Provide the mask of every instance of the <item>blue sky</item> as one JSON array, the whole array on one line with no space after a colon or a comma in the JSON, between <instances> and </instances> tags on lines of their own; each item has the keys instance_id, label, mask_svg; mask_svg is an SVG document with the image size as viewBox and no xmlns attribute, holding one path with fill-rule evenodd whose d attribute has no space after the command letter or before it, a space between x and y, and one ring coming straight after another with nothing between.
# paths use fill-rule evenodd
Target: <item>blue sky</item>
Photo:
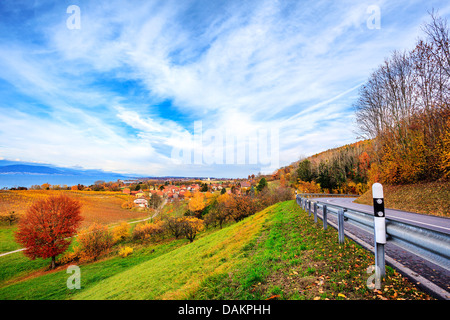
<instances>
[{"instance_id":1,"label":"blue sky","mask_svg":"<svg viewBox=\"0 0 450 320\"><path fill-rule=\"evenodd\" d=\"M0 159L28 161L144 175L164 175L242 177L288 164L304 156L356 141L357 137L352 104L357 98L358 88L392 51L411 49L422 32L420 26L429 19L427 11L438 9L441 16L450 17L450 3L446 1L188 1L76 1L2 0L0 8ZM245 161L193 161L181 161L174 150L187 150L194 142L194 123L201 121L203 138L213 135L214 139L202 141L202 152L225 157L230 150L213 143L221 136L232 135L236 140L235 152L248 137L268 130L269 135L279 134L276 146L267 141L271 153L276 149L277 162L264 162L258 154L256 163L249 160L251 147L247 145ZM80 7L80 29L69 29L66 23L71 14L66 12L70 4ZM372 4L380 8L380 29L369 29L367 22L371 14L366 11Z\"/></svg>"}]
</instances>

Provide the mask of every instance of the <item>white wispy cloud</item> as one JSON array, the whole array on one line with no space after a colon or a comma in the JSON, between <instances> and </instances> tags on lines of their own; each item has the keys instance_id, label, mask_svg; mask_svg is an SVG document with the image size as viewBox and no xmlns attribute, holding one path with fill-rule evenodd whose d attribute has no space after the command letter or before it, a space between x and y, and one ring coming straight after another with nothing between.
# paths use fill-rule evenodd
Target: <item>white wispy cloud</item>
<instances>
[{"instance_id":1,"label":"white wispy cloud","mask_svg":"<svg viewBox=\"0 0 450 320\"><path fill-rule=\"evenodd\" d=\"M437 1L426 5L420 2L396 2L378 1L371 3L346 1L342 2L261 1L212 3L208 1L149 1L136 3L113 0L101 4L91 1L81 2L81 30L68 30L65 24L65 5L60 4L49 11L41 11L45 6L36 3L32 10L42 15L28 16L32 31L20 26L23 38L1 34L0 57L1 79L17 92L7 94L11 101L1 101L0 156L70 165L78 164L87 167L145 174L168 174L184 172L187 176L194 169L188 165L180 167L171 157L171 150L182 147L193 138L194 120L201 120L204 129L246 137L266 128L277 128L280 133L280 164L287 164L296 160L298 156L311 154L355 140L352 100L356 97L358 87L392 50L411 47L419 34L419 29L431 7L439 7L444 14L449 12L449 4ZM373 3L381 7L382 29L373 31L367 28L367 7ZM204 166L194 170L209 172L218 166ZM160 109L163 101L170 101L170 111ZM10 12L18 8L5 4L0 9ZM213 146L209 144L204 151L210 153ZM232 175L233 165L224 169ZM25 8L34 4L18 3Z\"/></svg>"}]
</instances>

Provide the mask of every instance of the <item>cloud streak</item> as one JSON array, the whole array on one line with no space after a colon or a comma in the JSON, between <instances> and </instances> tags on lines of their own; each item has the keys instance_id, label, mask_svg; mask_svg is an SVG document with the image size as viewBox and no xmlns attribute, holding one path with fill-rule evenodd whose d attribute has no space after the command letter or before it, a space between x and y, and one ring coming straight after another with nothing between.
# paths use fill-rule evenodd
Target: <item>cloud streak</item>
<instances>
[{"instance_id":1,"label":"cloud streak","mask_svg":"<svg viewBox=\"0 0 450 320\"><path fill-rule=\"evenodd\" d=\"M0 6L0 12L9 18L0 23L1 30L12 30L16 33L0 33L0 93L5 99L1 100L0 156L8 159L19 158L30 161L42 161L63 165L79 164L84 167L152 175L203 173L210 175L216 170L223 176L257 173L259 166L178 165L171 157L171 151L194 137L194 121L202 121L203 129L234 133L238 136L247 136L264 129L277 128L280 133L280 165L288 164L300 157L355 140L352 104L359 86L391 50L412 47L429 8L434 7L449 13L449 4L437 1L426 5L420 2L376 2L382 13L382 29L373 31L367 28L367 3L317 1L313 3L294 1L230 1L215 3L208 1L167 1L125 2L116 0L102 3L90 1L81 2L81 30L68 30L65 25L65 4L50 5L50 1L31 3L4 1Z\"/></svg>"}]
</instances>

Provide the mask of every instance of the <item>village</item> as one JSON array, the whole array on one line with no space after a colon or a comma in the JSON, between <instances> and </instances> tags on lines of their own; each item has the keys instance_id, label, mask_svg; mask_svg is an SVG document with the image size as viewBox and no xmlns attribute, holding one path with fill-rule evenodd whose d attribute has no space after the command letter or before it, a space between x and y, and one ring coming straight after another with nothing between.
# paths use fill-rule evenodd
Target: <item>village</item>
<instances>
[{"instance_id":1,"label":"village","mask_svg":"<svg viewBox=\"0 0 450 320\"><path fill-rule=\"evenodd\" d=\"M121 187L123 193L135 197L133 201L135 207L148 208L150 199L154 195L155 195L169 202L176 200L182 200L191 198L194 193L201 192L237 194L238 195L245 194L251 191L256 185L258 181L253 174L247 179L217 180L212 180L208 178L201 180L188 181L178 180L166 180L162 185L160 181L154 181L150 180L146 181L138 181L131 183L127 183L125 186Z\"/></svg>"}]
</instances>

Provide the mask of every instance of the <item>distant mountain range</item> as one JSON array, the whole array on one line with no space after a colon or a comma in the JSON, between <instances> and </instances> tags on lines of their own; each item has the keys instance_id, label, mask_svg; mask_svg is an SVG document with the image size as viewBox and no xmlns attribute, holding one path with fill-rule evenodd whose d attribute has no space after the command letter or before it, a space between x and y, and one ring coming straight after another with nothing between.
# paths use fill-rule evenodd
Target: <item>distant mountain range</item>
<instances>
[{"instance_id":1,"label":"distant mountain range","mask_svg":"<svg viewBox=\"0 0 450 320\"><path fill-rule=\"evenodd\" d=\"M89 185L98 180L111 181L130 179L136 178L136 175L116 173L112 172L106 172L102 170L84 169L80 167L71 168L54 166L50 164L39 164L26 162L6 160L0 160L0 188L5 187L23 186L28 187L34 184L41 184L45 183L67 185L82 184Z\"/></svg>"},{"instance_id":2,"label":"distant mountain range","mask_svg":"<svg viewBox=\"0 0 450 320\"><path fill-rule=\"evenodd\" d=\"M102 170L88 169L84 169L80 167L74 168L60 167L49 164L39 164L23 162L18 162L7 160L0 160L0 174L47 174L70 175L100 175L107 174L108 176L112 175L116 175L121 177L125 176L130 177L134 177L134 175L114 173L115 172L106 172Z\"/></svg>"},{"instance_id":3,"label":"distant mountain range","mask_svg":"<svg viewBox=\"0 0 450 320\"><path fill-rule=\"evenodd\" d=\"M14 174L18 173L29 174L61 174L64 172L63 171L52 168L46 166L22 165L8 165L4 166L0 166L0 174Z\"/></svg>"}]
</instances>

